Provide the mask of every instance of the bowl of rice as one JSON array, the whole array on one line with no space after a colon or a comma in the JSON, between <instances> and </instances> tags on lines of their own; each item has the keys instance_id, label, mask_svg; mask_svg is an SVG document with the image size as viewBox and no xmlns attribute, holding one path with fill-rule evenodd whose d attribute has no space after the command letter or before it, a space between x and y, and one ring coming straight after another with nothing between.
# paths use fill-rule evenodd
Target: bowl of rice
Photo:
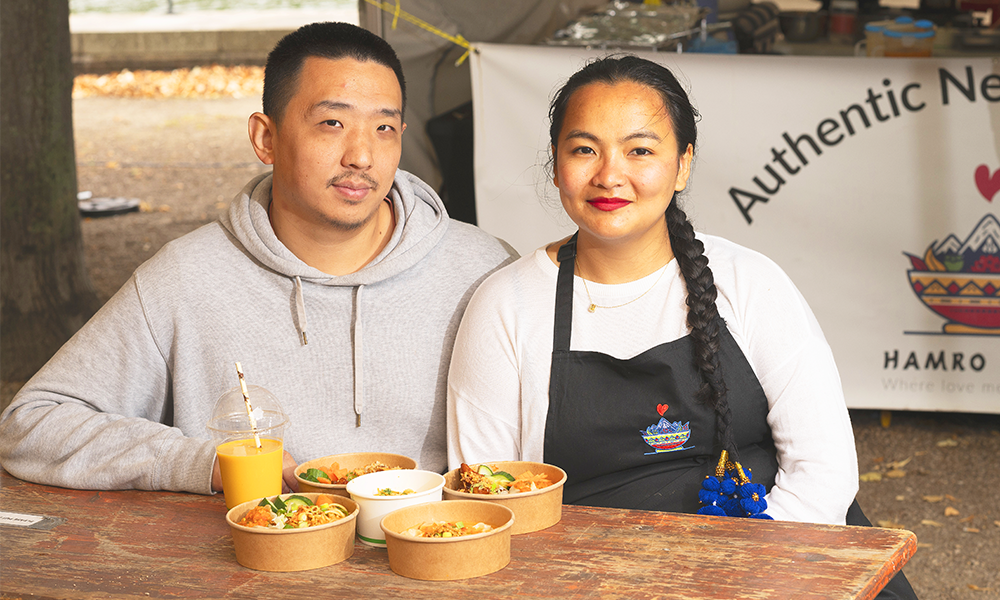
<instances>
[{"instance_id":1,"label":"bowl of rice","mask_svg":"<svg viewBox=\"0 0 1000 600\"><path fill-rule=\"evenodd\" d=\"M434 581L455 580L481 576L501 570L510 563L511 529L515 522L514 513L508 508L498 504L465 500L453 500L415 505L396 510L382 518L380 526L385 536L390 568L399 575L414 579Z\"/></svg>"},{"instance_id":2,"label":"bowl of rice","mask_svg":"<svg viewBox=\"0 0 1000 600\"><path fill-rule=\"evenodd\" d=\"M414 459L398 454L370 452L361 452L333 455L314 459L298 465L295 471L300 491L334 494L348 496L346 489L347 482L361 475L387 470L402 469L416 469L417 463Z\"/></svg>"},{"instance_id":3,"label":"bowl of rice","mask_svg":"<svg viewBox=\"0 0 1000 600\"><path fill-rule=\"evenodd\" d=\"M446 473L443 494L444 500L477 500L502 505L512 510L516 517L511 534L516 535L534 532L553 526L561 519L563 488L568 475L560 468L549 464L526 461L496 461L466 465Z\"/></svg>"},{"instance_id":4,"label":"bowl of rice","mask_svg":"<svg viewBox=\"0 0 1000 600\"><path fill-rule=\"evenodd\" d=\"M355 530L359 507L353 500L336 495L312 493L296 493L257 499L240 504L227 511L226 518L232 535L237 562L247 568L263 571L286 572L314 569L338 563L350 557L354 551Z\"/></svg>"}]
</instances>

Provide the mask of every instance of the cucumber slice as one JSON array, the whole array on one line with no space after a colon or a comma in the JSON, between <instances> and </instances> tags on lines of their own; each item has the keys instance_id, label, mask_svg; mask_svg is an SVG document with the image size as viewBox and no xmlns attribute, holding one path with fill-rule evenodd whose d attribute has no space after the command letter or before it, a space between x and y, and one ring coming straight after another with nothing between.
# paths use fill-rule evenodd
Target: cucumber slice
<instances>
[{"instance_id":1,"label":"cucumber slice","mask_svg":"<svg viewBox=\"0 0 1000 600\"><path fill-rule=\"evenodd\" d=\"M298 495L294 495L284 500L285 508L288 511L293 511L303 506L310 506L314 504L312 501L305 497Z\"/></svg>"},{"instance_id":2,"label":"cucumber slice","mask_svg":"<svg viewBox=\"0 0 1000 600\"><path fill-rule=\"evenodd\" d=\"M299 478L309 481L316 482L318 483L320 477L327 478L327 474L323 471L319 469L314 468L310 468L305 472L299 474Z\"/></svg>"},{"instance_id":3,"label":"cucumber slice","mask_svg":"<svg viewBox=\"0 0 1000 600\"><path fill-rule=\"evenodd\" d=\"M479 466L477 470L479 474L484 475L490 477L494 474L492 470L489 466L484 464Z\"/></svg>"},{"instance_id":4,"label":"cucumber slice","mask_svg":"<svg viewBox=\"0 0 1000 600\"><path fill-rule=\"evenodd\" d=\"M274 500L272 501L272 505L276 511L274 512L286 510L286 505L284 501L279 496L275 496Z\"/></svg>"},{"instance_id":5,"label":"cucumber slice","mask_svg":"<svg viewBox=\"0 0 1000 600\"><path fill-rule=\"evenodd\" d=\"M492 475L492 479L500 481L504 481L511 482L515 481L515 479L510 473L503 471L497 471Z\"/></svg>"},{"instance_id":6,"label":"cucumber slice","mask_svg":"<svg viewBox=\"0 0 1000 600\"><path fill-rule=\"evenodd\" d=\"M265 497L263 498L262 498L258 505L259 506L263 506L268 507L271 511L276 513L277 512L273 504Z\"/></svg>"}]
</instances>

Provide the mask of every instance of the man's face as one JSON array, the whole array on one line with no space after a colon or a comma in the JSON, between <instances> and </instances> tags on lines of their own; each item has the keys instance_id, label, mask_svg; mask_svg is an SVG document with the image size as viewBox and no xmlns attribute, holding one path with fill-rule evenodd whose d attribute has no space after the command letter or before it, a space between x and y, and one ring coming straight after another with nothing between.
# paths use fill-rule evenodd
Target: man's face
<instances>
[{"instance_id":1,"label":"man's face","mask_svg":"<svg viewBox=\"0 0 1000 600\"><path fill-rule=\"evenodd\" d=\"M358 229L371 222L392 184L401 154L401 135L403 131L401 90L393 70L375 62L361 62L350 58L332 59L307 57L298 76L297 88L277 123L271 124L269 149L260 160L273 165L273 200L275 209L283 211L300 226L325 228L332 227L342 232Z\"/></svg>"}]
</instances>

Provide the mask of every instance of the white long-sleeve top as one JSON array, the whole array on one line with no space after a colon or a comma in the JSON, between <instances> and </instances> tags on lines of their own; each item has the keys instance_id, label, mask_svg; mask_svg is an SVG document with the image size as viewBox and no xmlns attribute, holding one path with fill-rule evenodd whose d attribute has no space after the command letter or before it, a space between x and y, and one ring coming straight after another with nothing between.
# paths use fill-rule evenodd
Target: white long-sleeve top
<instances>
[{"instance_id":1,"label":"white long-sleeve top","mask_svg":"<svg viewBox=\"0 0 1000 600\"><path fill-rule=\"evenodd\" d=\"M779 520L844 524L847 510L858 490L858 466L852 428L834 358L819 325L802 295L783 271L767 257L718 237L701 234L718 291L717 308L760 382L768 401L768 421L777 450L778 470L774 485L767 495L768 514ZM465 463L517 460L542 462L550 377L557 267L542 248L491 275L475 293L459 328L448 380L448 456L451 469ZM660 270L636 281L612 286L589 282L590 300L580 277L575 277L571 351L598 351L625 360L653 347L688 335L686 288L675 259ZM639 299L620 307L587 312L587 305L618 306L648 292Z\"/></svg>"}]
</instances>

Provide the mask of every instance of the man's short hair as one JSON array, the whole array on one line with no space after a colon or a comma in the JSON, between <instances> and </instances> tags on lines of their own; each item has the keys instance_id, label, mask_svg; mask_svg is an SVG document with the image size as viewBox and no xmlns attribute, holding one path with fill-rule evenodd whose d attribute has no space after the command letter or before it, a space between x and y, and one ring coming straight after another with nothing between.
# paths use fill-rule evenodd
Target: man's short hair
<instances>
[{"instance_id":1,"label":"man's short hair","mask_svg":"<svg viewBox=\"0 0 1000 600\"><path fill-rule=\"evenodd\" d=\"M299 74L307 56L331 59L351 58L363 62L375 62L393 70L397 78L402 96L402 111L406 109L406 88L401 64L395 52L387 42L378 36L358 26L340 22L324 22L306 25L282 38L269 54L265 70L263 93L263 112L276 122L280 121L283 112L297 88Z\"/></svg>"}]
</instances>

